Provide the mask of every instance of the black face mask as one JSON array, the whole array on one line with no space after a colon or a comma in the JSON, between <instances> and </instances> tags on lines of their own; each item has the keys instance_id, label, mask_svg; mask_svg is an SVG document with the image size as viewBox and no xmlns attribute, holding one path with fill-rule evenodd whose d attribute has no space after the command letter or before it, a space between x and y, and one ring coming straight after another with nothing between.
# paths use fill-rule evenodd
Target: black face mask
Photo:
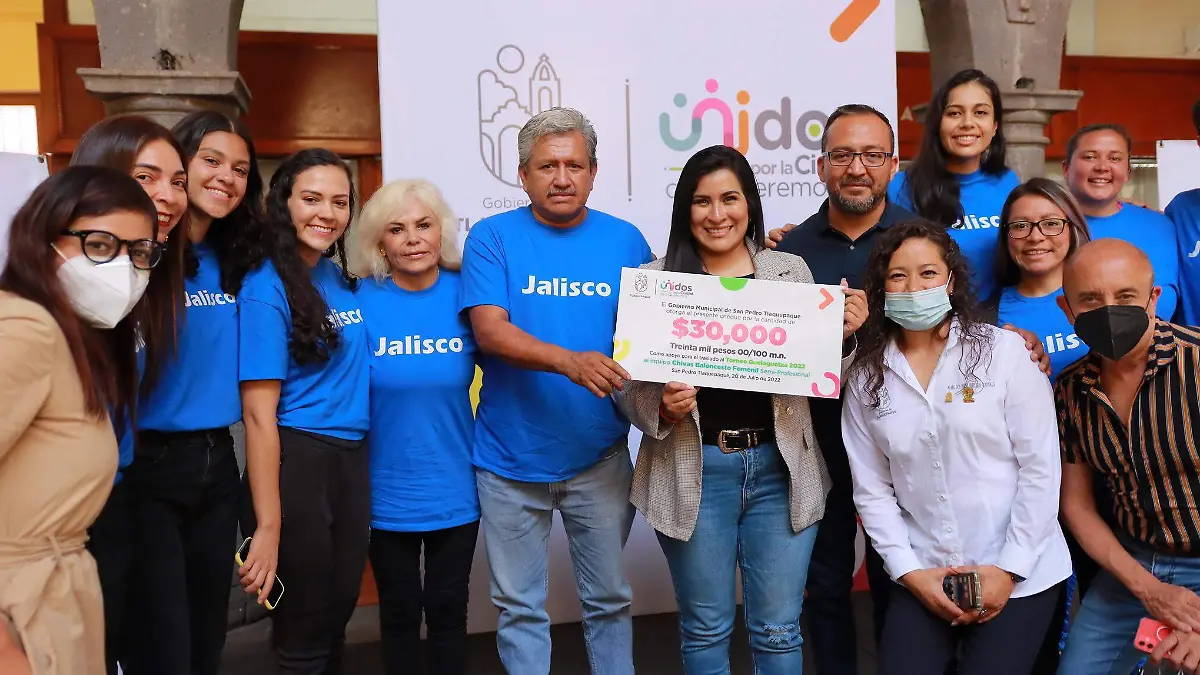
<instances>
[{"instance_id":1,"label":"black face mask","mask_svg":"<svg viewBox=\"0 0 1200 675\"><path fill-rule=\"evenodd\" d=\"M1141 339L1149 326L1150 318L1145 308L1134 305L1108 305L1076 315L1074 326L1076 334L1091 350L1104 357L1116 361L1123 357L1133 349Z\"/></svg>"}]
</instances>

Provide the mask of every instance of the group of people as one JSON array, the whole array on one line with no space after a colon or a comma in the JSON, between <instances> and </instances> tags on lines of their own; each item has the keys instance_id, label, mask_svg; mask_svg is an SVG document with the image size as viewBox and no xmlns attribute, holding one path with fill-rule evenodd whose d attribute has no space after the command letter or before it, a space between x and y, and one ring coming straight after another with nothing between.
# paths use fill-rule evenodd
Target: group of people
<instances>
[{"instance_id":1,"label":"group of people","mask_svg":"<svg viewBox=\"0 0 1200 675\"><path fill-rule=\"evenodd\" d=\"M547 542L556 510L568 537L592 673L634 673L631 593L622 558L636 507L656 532L675 587L684 671L728 674L738 571L755 673L801 673L802 618L819 673L856 673L852 586L858 518L866 531L880 673L1130 673L1143 657L1194 673L1200 660L1200 510L1199 416L1200 270L1188 242L1200 240L1200 190L1182 195L1162 214L1119 199L1129 173L1130 137L1116 124L1082 128L1069 143L1066 187L1042 178L1021 183L1006 166L999 88L981 71L962 71L934 92L920 155L901 173L888 117L859 103L837 108L824 128L818 170L830 196L812 218L768 233L755 177L746 157L722 144L695 153L679 175L666 251L657 259L635 225L586 206L597 172L597 133L581 112L557 107L534 116L518 133L518 172L530 205L477 222L459 251L456 217L436 186L422 179L388 182L359 209L348 165L329 150L305 149L284 160L265 187L250 136L240 122L210 111L188 115L171 131L136 115L106 119L83 136L69 168L46 179L15 216L0 286L0 505L0 673L217 673L224 637L234 550L243 589L271 607L273 652L282 673L335 673L368 558L377 581L386 672L465 674L468 583L478 533L486 543L500 659L509 673L550 673ZM634 380L612 357L618 294L534 292L543 279L619 288L623 267L840 286L844 292L842 401ZM983 606L964 610L944 593L945 578L972 571L979 576ZM1145 616L1174 629L1150 656L1135 650L1132 637ZM239 475L229 425L245 422L246 470ZM626 444L631 422L644 434L635 467ZM485 375L475 413L468 393L477 365Z\"/></svg>"}]
</instances>

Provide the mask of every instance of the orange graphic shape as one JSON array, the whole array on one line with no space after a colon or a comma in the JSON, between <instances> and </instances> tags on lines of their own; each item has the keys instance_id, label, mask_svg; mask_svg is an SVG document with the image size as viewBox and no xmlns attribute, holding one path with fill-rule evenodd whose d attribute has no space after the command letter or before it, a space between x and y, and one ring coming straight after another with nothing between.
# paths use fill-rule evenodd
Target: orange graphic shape
<instances>
[{"instance_id":1,"label":"orange graphic shape","mask_svg":"<svg viewBox=\"0 0 1200 675\"><path fill-rule=\"evenodd\" d=\"M846 42L880 6L881 0L852 0L846 8L833 22L830 27L830 35L837 42Z\"/></svg>"},{"instance_id":2,"label":"orange graphic shape","mask_svg":"<svg viewBox=\"0 0 1200 675\"><path fill-rule=\"evenodd\" d=\"M825 289L821 287L820 292L825 298L819 306L819 309L823 310L831 304L834 300L834 296Z\"/></svg>"}]
</instances>

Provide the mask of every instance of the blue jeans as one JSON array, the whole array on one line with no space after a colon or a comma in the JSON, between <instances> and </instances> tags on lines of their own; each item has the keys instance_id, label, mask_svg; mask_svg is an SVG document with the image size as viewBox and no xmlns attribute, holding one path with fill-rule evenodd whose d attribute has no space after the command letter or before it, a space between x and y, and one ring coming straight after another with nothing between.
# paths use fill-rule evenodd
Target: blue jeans
<instances>
[{"instance_id":1,"label":"blue jeans","mask_svg":"<svg viewBox=\"0 0 1200 675\"><path fill-rule=\"evenodd\" d=\"M1089 589L1071 626L1058 671L1059 675L1131 675L1146 655L1133 647L1133 639L1141 619L1150 615L1141 602L1111 574L1102 570ZM1141 565L1161 581L1200 592L1200 558L1177 557L1154 552L1146 547L1123 540L1126 548ZM1177 671L1164 663L1163 672L1173 674ZM1146 674L1157 672L1147 665Z\"/></svg>"},{"instance_id":2,"label":"blue jeans","mask_svg":"<svg viewBox=\"0 0 1200 675\"><path fill-rule=\"evenodd\" d=\"M741 568L744 611L755 675L799 675L804 667L799 624L809 562L818 529L815 524L795 534L790 526L789 473L775 444L767 443L743 452L725 454L716 446L704 445L701 499L695 531L687 542L657 534L673 579L680 620L682 661L687 675L729 675L730 667L728 652L736 609L735 566Z\"/></svg>"},{"instance_id":3,"label":"blue jeans","mask_svg":"<svg viewBox=\"0 0 1200 675\"><path fill-rule=\"evenodd\" d=\"M632 591L624 572L623 549L631 528L634 512L629 497L633 466L623 439L611 455L578 476L556 483L526 483L507 479L480 469L476 479L482 515L482 527L491 575L491 597L500 612L497 634L498 653L507 672L522 675L549 675L551 654L550 619L545 607L548 583L548 545L554 509L560 512L569 543L582 610L584 636L592 675L633 675L631 605Z\"/></svg>"}]
</instances>

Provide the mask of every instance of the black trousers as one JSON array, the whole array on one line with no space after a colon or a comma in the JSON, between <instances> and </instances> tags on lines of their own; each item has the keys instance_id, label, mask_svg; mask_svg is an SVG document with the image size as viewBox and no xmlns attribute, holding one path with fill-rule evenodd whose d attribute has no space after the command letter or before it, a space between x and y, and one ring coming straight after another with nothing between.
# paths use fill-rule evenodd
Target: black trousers
<instances>
[{"instance_id":1,"label":"black trousers","mask_svg":"<svg viewBox=\"0 0 1200 675\"><path fill-rule=\"evenodd\" d=\"M855 543L858 527L851 474L839 427L827 429L818 428L818 438L831 478L831 485L809 565L804 612L808 633L805 640L811 647L818 675L834 675L857 672L857 636L851 596L855 561ZM873 605L874 637L878 646L883 627L892 583L881 560L867 538L865 560ZM811 399L813 418L840 419L840 400Z\"/></svg>"},{"instance_id":2,"label":"black trousers","mask_svg":"<svg viewBox=\"0 0 1200 675\"><path fill-rule=\"evenodd\" d=\"M479 520L464 525L430 532L396 532L373 529L371 533L370 558L379 594L382 648L387 675L416 675L424 671L434 675L465 675L467 659L467 611L470 574L478 535ZM423 614L427 627L427 672L420 667L420 631ZM424 581L421 575L422 546L424 550Z\"/></svg>"},{"instance_id":3,"label":"black trousers","mask_svg":"<svg viewBox=\"0 0 1200 675\"><path fill-rule=\"evenodd\" d=\"M134 558L121 668L128 675L156 675L165 674L217 675L227 628L240 490L233 440L227 428L167 434L149 431L139 433L134 462L125 472L135 521Z\"/></svg>"},{"instance_id":4,"label":"black trousers","mask_svg":"<svg viewBox=\"0 0 1200 675\"><path fill-rule=\"evenodd\" d=\"M357 602L368 551L371 499L369 483L369 457L365 441L352 441L280 427L280 494L282 518L277 573L286 590L271 615L273 622L272 641L278 672L290 675L332 675L340 672L345 629ZM247 471L242 530L248 537L254 532L255 524Z\"/></svg>"},{"instance_id":5,"label":"black trousers","mask_svg":"<svg viewBox=\"0 0 1200 675\"><path fill-rule=\"evenodd\" d=\"M943 675L957 654L957 672L967 675L1030 675L1047 628L1052 620L1063 583L1034 595L1010 600L1001 612L987 623L954 628L945 620L932 614L904 587L892 583L891 597L878 659L880 675Z\"/></svg>"},{"instance_id":6,"label":"black trousers","mask_svg":"<svg viewBox=\"0 0 1200 675\"><path fill-rule=\"evenodd\" d=\"M127 482L123 480L115 485L99 516L88 531L87 549L95 559L100 580L104 608L105 646L106 669L109 675L117 675L118 658L121 652L126 618L127 595L130 590L130 577L134 555L135 526Z\"/></svg>"}]
</instances>

